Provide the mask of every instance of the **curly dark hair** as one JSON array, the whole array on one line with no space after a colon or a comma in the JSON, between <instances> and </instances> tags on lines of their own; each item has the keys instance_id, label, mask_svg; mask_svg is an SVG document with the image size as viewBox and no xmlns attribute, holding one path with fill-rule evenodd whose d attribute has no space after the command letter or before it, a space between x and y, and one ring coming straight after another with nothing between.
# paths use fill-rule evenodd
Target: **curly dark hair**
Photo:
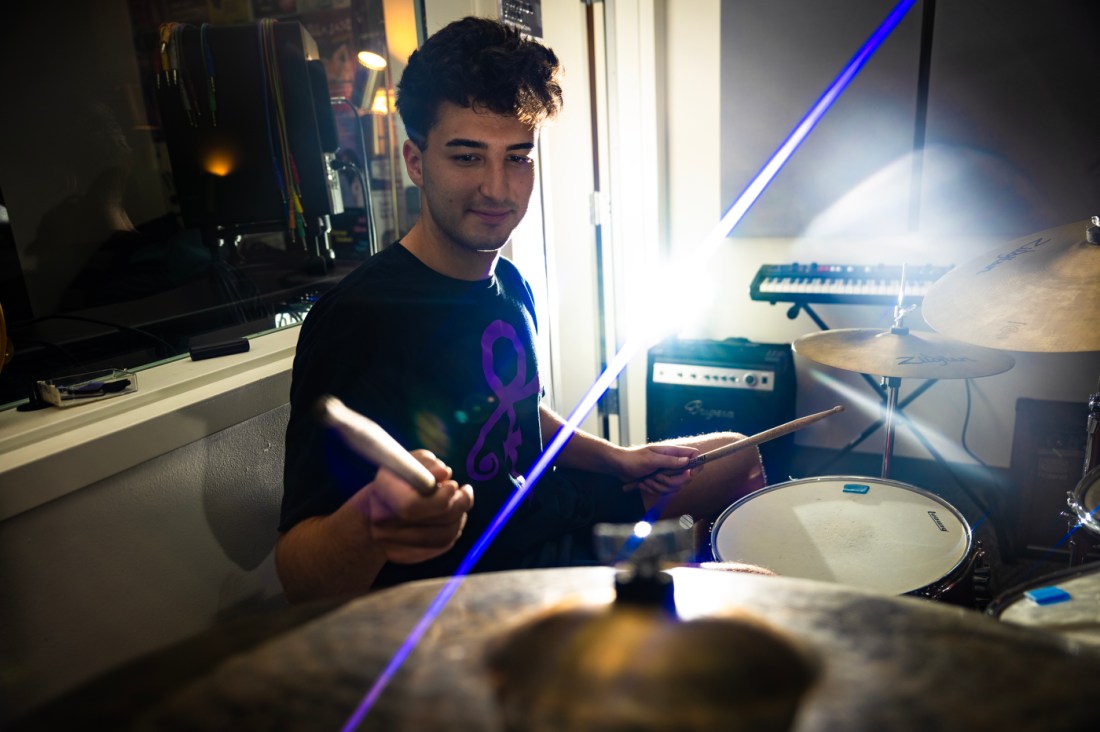
<instances>
[{"instance_id":1,"label":"curly dark hair","mask_svg":"<svg viewBox=\"0 0 1100 732\"><path fill-rule=\"evenodd\" d=\"M445 100L467 108L514 116L520 121L535 126L558 113L562 105L562 90L559 82L560 64L553 51L537 42L523 38L515 28L489 19L474 17L467 17L451 23L432 35L409 59L398 86L396 102L409 138L422 148L436 119L439 104Z\"/></svg>"}]
</instances>

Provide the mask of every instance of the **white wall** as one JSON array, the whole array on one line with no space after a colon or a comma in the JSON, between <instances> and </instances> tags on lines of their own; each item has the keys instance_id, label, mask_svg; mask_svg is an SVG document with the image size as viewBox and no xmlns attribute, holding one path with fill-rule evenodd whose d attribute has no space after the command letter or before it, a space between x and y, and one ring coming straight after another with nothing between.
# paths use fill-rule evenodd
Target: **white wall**
<instances>
[{"instance_id":1,"label":"white wall","mask_svg":"<svg viewBox=\"0 0 1100 732\"><path fill-rule=\"evenodd\" d=\"M0 656L3 660L0 706L13 716L125 661L204 631L220 619L285 605L274 567L273 553L281 494L282 439L289 410L283 406L0 523L0 577L4 589L0 605Z\"/></svg>"},{"instance_id":2,"label":"white wall","mask_svg":"<svg viewBox=\"0 0 1100 732\"><path fill-rule=\"evenodd\" d=\"M250 353L198 362L178 361L139 372L137 393L65 410L50 409L34 412L0 411L0 648L0 724L115 666L208 629L220 619L286 605L272 562L282 487L283 439L288 412L289 371L296 329L257 338Z\"/></svg>"}]
</instances>

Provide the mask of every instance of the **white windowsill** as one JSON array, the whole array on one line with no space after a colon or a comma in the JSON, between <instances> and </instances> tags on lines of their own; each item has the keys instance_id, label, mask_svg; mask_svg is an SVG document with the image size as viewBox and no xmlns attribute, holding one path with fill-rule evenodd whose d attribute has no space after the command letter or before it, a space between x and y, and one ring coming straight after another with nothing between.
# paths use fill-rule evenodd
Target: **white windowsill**
<instances>
[{"instance_id":1,"label":"white windowsill","mask_svg":"<svg viewBox=\"0 0 1100 732\"><path fill-rule=\"evenodd\" d=\"M31 412L0 411L0 521L8 518L277 407L288 402L291 367L299 330L298 326L251 338L249 352L194 362L186 358L137 372L137 392L65 409L49 408Z\"/></svg>"}]
</instances>

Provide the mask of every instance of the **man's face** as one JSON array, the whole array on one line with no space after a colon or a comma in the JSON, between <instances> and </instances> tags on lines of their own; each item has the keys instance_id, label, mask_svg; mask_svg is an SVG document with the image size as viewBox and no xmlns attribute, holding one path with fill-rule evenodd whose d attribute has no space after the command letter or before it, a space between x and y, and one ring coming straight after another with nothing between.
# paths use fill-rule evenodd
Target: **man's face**
<instances>
[{"instance_id":1,"label":"man's face","mask_svg":"<svg viewBox=\"0 0 1100 732\"><path fill-rule=\"evenodd\" d=\"M404 155L410 177L422 192L421 223L438 244L476 251L496 251L502 247L525 214L534 185L535 167L531 155L535 139L535 130L512 117L476 111L443 101L423 151L411 142L405 142Z\"/></svg>"}]
</instances>

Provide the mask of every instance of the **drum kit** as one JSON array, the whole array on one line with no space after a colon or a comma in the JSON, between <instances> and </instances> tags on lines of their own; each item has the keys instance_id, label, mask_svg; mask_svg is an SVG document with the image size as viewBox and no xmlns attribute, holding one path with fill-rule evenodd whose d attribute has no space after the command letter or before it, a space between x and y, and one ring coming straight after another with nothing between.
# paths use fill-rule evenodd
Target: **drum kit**
<instances>
[{"instance_id":1,"label":"drum kit","mask_svg":"<svg viewBox=\"0 0 1100 732\"><path fill-rule=\"evenodd\" d=\"M833 581L896 593L943 599L982 556L972 544L970 527L961 513L934 494L889 479L899 389L902 378L971 379L1006 372L1015 362L1004 350L1032 352L1100 351L1100 218L1063 226L1028 236L949 271L924 295L923 317L937 332L916 332L904 327L904 283L890 329L839 329L810 334L793 341L793 351L813 362L880 378L885 392L885 444L881 480L850 476L835 476L788 481L746 496L725 511L713 525L711 541L714 558L763 564L786 576ZM1069 519L1070 567L1083 564L1090 548L1100 541L1100 468L1097 464L1100 393L1090 396L1085 462L1080 483L1069 495L1064 516ZM1060 607L1086 608L1095 634L1100 615L1086 592L1080 600ZM996 611L1010 620L1022 614L995 601ZM1077 587L1090 580L1090 573L1078 571ZM1032 609L1032 615L1052 613Z\"/></svg>"},{"instance_id":2,"label":"drum kit","mask_svg":"<svg viewBox=\"0 0 1100 732\"><path fill-rule=\"evenodd\" d=\"M1100 726L1100 708L1081 689L1079 681L1100 676L1100 564L1075 566L1000 596L981 614L951 601L976 561L970 528L960 511L928 491L890 479L887 453L882 477L832 476L790 481L762 488L727 508L712 526L711 545L717 563L661 569L671 578L672 621L686 627L699 619L721 618L738 626L733 637L778 641L805 662L807 684L791 687L797 709L774 717L795 732L826 730L1085 730ZM195 670L195 658L218 639L199 638L113 672L28 718L26 730L94 723L113 729L312 729L415 730L624 729L619 713L644 715L631 729L670 728L645 724L646 710L683 710L677 729L699 729L699 706L661 693L663 686L634 686L628 645L582 643L603 651L568 659L569 638L522 632L543 617L582 608L610 615L622 606L623 567L578 567L493 573L408 583L352 600L290 629L276 617L269 640ZM1001 373L1014 365L1004 350L1100 350L1100 247L1078 225L1044 232L950 272L925 297L925 319L942 334L909 332L899 320L887 331L841 330L807 336L795 342L796 351L816 362L886 378L970 378ZM730 688L769 670L759 654L722 651L729 637L682 647L659 619L655 630L676 662L650 667L681 681L697 672L730 680L708 686L699 703L720 714L756 714L758 707L727 706ZM1067 513L1076 527L1099 538L1100 468L1093 467L1069 498ZM149 668L190 667L187 678L154 686ZM1090 404L1088 469L1095 461L1094 431L1099 407ZM777 574L737 571L737 562L765 565ZM721 728L744 729L743 720L731 718ZM1028 307L1019 307L1017 294L1027 292ZM571 672L542 674L541 667Z\"/></svg>"}]
</instances>

